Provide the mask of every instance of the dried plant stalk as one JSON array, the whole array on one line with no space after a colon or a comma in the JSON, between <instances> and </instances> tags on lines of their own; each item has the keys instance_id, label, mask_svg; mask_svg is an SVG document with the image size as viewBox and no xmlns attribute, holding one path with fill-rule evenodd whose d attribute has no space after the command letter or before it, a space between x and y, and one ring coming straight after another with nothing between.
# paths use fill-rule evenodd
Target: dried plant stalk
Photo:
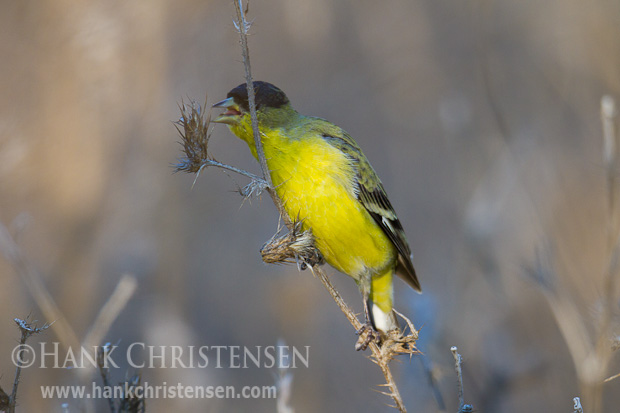
<instances>
[{"instance_id":1,"label":"dried plant stalk","mask_svg":"<svg viewBox=\"0 0 620 413\"><path fill-rule=\"evenodd\" d=\"M262 145L255 106L253 85L247 36L249 25L244 15L242 0L233 0L237 17L236 26L239 32L246 77L246 84L248 92L248 100L256 149L264 178L267 183L267 189L289 231L294 233L296 227L284 209L281 201L273 188ZM395 402L395 406L402 412L407 412L389 367L389 362L394 354L392 350L401 347L392 345L388 339L381 347L372 342L370 346L374 360L380 367L390 390L389 394ZM310 262L313 273L317 275L334 300L357 331L361 328L361 324L353 312L347 305L321 269L318 264Z\"/></svg>"},{"instance_id":2,"label":"dried plant stalk","mask_svg":"<svg viewBox=\"0 0 620 413\"><path fill-rule=\"evenodd\" d=\"M273 186L263 149L258 126L247 36L250 25L244 15L242 0L233 0L236 13L235 25L239 33L245 71L246 84L248 92L248 102L257 154L263 176L257 176L235 167L218 162L211 158L208 152L209 128L210 116L206 115L195 102L190 105L181 104L181 119L176 125L182 139L185 156L176 166L176 170L199 174L202 169L209 166L214 166L238 173L250 178L251 182L240 193L247 197L265 190L269 193L278 211L288 230L286 234L277 233L261 248L261 256L266 263L297 263L300 269L310 268L314 275L319 279L356 331L361 330L362 324L344 301L320 267L323 262L321 254L315 247L311 231L304 231L300 221L294 221L287 214ZM408 335L395 331L386 337L380 347L375 341L369 344L373 360L380 368L384 376L389 392L384 393L392 398L397 409L402 412L406 410L388 363L398 354L413 354L417 352L415 345L418 333L411 322L401 315L405 320L410 331Z\"/></svg>"}]
</instances>

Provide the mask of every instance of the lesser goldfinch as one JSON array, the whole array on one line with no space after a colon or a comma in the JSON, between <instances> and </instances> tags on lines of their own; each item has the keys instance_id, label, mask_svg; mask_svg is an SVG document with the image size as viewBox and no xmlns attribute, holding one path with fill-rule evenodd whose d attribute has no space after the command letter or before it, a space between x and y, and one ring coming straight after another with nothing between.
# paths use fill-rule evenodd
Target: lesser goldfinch
<instances>
[{"instance_id":1,"label":"lesser goldfinch","mask_svg":"<svg viewBox=\"0 0 620 413\"><path fill-rule=\"evenodd\" d=\"M422 291L412 263L412 255L402 226L387 196L381 181L358 145L347 132L327 120L302 115L293 108L284 92L272 84L256 80L253 85L260 133L267 164L275 189L291 219L301 221L304 229L311 229L317 247L327 263L354 279L363 295L367 327L384 335L391 330L399 328L393 309L393 292L392 277L395 272L416 291ZM226 124L233 133L247 143L253 155L257 156L251 124L246 83L230 90L226 99L212 106L228 109L213 121Z\"/></svg>"}]
</instances>

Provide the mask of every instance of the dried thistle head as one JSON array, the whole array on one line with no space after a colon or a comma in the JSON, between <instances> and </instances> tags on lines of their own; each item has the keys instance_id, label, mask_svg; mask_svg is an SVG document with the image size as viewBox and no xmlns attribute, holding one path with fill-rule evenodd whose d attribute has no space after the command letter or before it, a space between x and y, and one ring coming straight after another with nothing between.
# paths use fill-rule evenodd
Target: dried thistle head
<instances>
[{"instance_id":1,"label":"dried thistle head","mask_svg":"<svg viewBox=\"0 0 620 413\"><path fill-rule=\"evenodd\" d=\"M395 310L392 310L406 322L407 326L401 330L397 329L391 330L382 338L382 342L380 348L381 358L387 361L392 360L396 355L405 354L413 355L419 353L416 344L418 337L418 330L416 330L413 324L407 317Z\"/></svg>"},{"instance_id":2,"label":"dried thistle head","mask_svg":"<svg viewBox=\"0 0 620 413\"><path fill-rule=\"evenodd\" d=\"M189 173L195 173L199 172L209 158L208 151L208 143L211 133L209 129L211 120L211 114L210 110L205 114L203 108L206 107L206 97L204 107L192 100L187 105L183 100L179 106L181 113L180 119L174 123L177 130L181 138L180 142L183 147L183 155L174 167L176 172L181 171Z\"/></svg>"},{"instance_id":3,"label":"dried thistle head","mask_svg":"<svg viewBox=\"0 0 620 413\"><path fill-rule=\"evenodd\" d=\"M293 224L293 229L286 234L276 233L261 249L261 256L264 262L269 263L297 263L302 271L308 265L312 266L323 263L323 258L314 245L314 240L311 229L303 230L302 225L302 221L297 220Z\"/></svg>"},{"instance_id":4,"label":"dried thistle head","mask_svg":"<svg viewBox=\"0 0 620 413\"><path fill-rule=\"evenodd\" d=\"M37 320L32 321L29 316L25 319L14 318L14 322L16 323L20 330L22 337L22 344L32 335L39 334L44 331L48 329L52 324L45 323L43 326L39 327L36 326Z\"/></svg>"},{"instance_id":5,"label":"dried thistle head","mask_svg":"<svg viewBox=\"0 0 620 413\"><path fill-rule=\"evenodd\" d=\"M267 182L263 179L252 179L249 183L242 188L238 189L239 194L244 197L244 201L253 197L259 197L262 193L268 186Z\"/></svg>"}]
</instances>

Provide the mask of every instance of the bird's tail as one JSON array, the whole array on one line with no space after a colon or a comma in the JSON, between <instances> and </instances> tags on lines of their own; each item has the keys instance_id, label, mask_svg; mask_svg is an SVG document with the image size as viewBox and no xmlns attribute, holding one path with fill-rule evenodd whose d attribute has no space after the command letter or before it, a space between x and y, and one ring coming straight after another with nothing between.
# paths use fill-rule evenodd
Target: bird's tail
<instances>
[{"instance_id":1,"label":"bird's tail","mask_svg":"<svg viewBox=\"0 0 620 413\"><path fill-rule=\"evenodd\" d=\"M382 274L372 276L370 293L368 299L368 304L370 320L374 328L384 334L395 329L399 329L399 325L393 310L393 295L392 270Z\"/></svg>"}]
</instances>

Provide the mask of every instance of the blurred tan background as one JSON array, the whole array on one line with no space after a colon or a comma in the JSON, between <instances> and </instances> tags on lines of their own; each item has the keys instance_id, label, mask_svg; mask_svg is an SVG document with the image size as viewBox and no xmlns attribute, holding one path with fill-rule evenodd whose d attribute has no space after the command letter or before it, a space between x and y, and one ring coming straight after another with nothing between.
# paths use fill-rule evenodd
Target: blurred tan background
<instances>
[{"instance_id":1,"label":"blurred tan background","mask_svg":"<svg viewBox=\"0 0 620 413\"><path fill-rule=\"evenodd\" d=\"M451 346L457 345L464 359L465 398L481 412L572 411L572 397L590 395L576 342L594 343L607 290L604 278L610 259L610 217L600 109L602 95L620 98L620 1L373 1L275 0L250 3L249 17L253 22L250 46L254 78L273 82L284 90L300 112L326 118L345 128L361 145L381 177L408 235L425 294L419 296L398 280L395 305L421 328L421 345L449 412L458 410ZM297 412L338 411L388 412L390 400L374 391L383 380L378 369L354 348L355 333L317 280L292 266L267 266L260 261L259 248L275 231L278 219L268 197L244 203L233 191L246 180L214 170L204 170L192 190L193 176L171 173L181 149L172 122L179 117L177 102L187 97L213 104L243 81L243 68L230 1L3 1L0 16L0 221L7 226L78 337L83 338L124 272L137 276L138 290L104 338L122 346L139 340L151 345L275 345L278 339L299 347L310 345L310 367L293 370L291 407ZM0 258L0 386L11 389L14 368L9 357L19 335L12 318L29 315L49 323L23 277L6 258ZM208 385L272 385L275 370L199 369L145 369L145 381ZM74 412L84 408L79 400L41 400L39 385L79 383L76 371L32 368L22 373L20 411L60 411L63 402ZM400 390L411 412L435 412L438 406L420 357L394 365ZM146 411L273 412L275 400L167 400L148 400ZM259 170L246 146L218 125L210 143L216 159L254 171ZM620 401L619 380L604 384L598 411L613 411ZM353 281L337 273L332 280L359 312L362 304ZM603 370L606 377L620 372L620 362L611 355ZM31 344L58 340L53 331L31 339ZM125 368L112 371L113 383L124 379ZM569 335L571 325L584 326L577 338ZM612 294L612 315L618 312L617 294ZM96 411L108 411L102 400Z\"/></svg>"}]
</instances>

